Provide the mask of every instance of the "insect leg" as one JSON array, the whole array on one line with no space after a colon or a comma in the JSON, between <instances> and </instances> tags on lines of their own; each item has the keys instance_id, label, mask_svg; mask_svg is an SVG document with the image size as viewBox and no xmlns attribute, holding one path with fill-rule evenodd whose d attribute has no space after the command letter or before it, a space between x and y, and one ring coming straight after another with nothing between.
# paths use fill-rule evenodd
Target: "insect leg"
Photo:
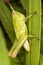
<instances>
[{"instance_id":1,"label":"insect leg","mask_svg":"<svg viewBox=\"0 0 43 65\"><path fill-rule=\"evenodd\" d=\"M23 47L28 53L30 50L30 46L28 41L27 38L23 45Z\"/></svg>"},{"instance_id":2,"label":"insect leg","mask_svg":"<svg viewBox=\"0 0 43 65\"><path fill-rule=\"evenodd\" d=\"M34 16L37 12L35 12L26 17L25 21L25 23L27 19L29 19Z\"/></svg>"},{"instance_id":3,"label":"insect leg","mask_svg":"<svg viewBox=\"0 0 43 65\"><path fill-rule=\"evenodd\" d=\"M31 35L27 35L27 37L23 45L24 49L28 52L30 51L30 46L27 38L31 38L29 39L34 38L35 38L39 40L38 37Z\"/></svg>"},{"instance_id":4,"label":"insect leg","mask_svg":"<svg viewBox=\"0 0 43 65\"><path fill-rule=\"evenodd\" d=\"M25 41L27 38L27 37L26 35L24 39L22 39L20 38L17 43L16 47L13 51L11 55L11 57L14 57L14 59L17 55L19 51L23 45Z\"/></svg>"}]
</instances>

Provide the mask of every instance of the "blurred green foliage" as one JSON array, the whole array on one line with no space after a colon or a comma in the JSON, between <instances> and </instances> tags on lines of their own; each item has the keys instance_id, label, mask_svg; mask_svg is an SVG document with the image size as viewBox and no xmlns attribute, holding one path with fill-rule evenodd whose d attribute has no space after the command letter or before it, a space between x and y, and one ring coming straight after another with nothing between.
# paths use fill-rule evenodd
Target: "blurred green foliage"
<instances>
[{"instance_id":1,"label":"blurred green foliage","mask_svg":"<svg viewBox=\"0 0 43 65\"><path fill-rule=\"evenodd\" d=\"M31 34L36 36L40 39L39 40L36 38L33 39L29 39L30 47L31 48L29 53L25 52L23 48L21 49L16 58L14 58L8 57L8 53L12 46L15 42L16 37L15 32L13 26L12 20L12 16L11 12L12 12L7 3L6 5L3 1L4 0L0 0L0 65L43 65L43 16L42 19L42 25L41 24L41 14L40 16L41 10L41 0L40 1L38 0L34 1L36 0L13 0L10 2L12 5L14 9L15 10L20 12L26 16L30 15L30 13L32 13L36 11L38 13L35 15L30 19L28 19L26 24L26 26L27 24L28 34ZM40 46L41 48L41 54L40 51ZM42 27L41 29L41 25ZM41 42L41 46L40 44Z\"/></svg>"}]
</instances>

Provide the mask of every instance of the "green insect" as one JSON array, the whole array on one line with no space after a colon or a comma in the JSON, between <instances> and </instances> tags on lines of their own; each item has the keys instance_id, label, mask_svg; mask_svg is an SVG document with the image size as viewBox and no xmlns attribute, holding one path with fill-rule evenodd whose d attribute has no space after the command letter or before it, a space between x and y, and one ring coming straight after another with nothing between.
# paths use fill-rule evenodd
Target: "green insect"
<instances>
[{"instance_id":1,"label":"green insect","mask_svg":"<svg viewBox=\"0 0 43 65\"><path fill-rule=\"evenodd\" d=\"M35 12L29 16L27 17L25 17L22 13L15 11L11 5L11 4L8 5L11 7L12 11L12 16L14 28L16 35L17 40L15 42L16 44L14 49L14 44L11 50L8 55L12 57L16 57L18 53L22 46L23 46L26 51L29 52L30 50L30 48L29 43L27 38L30 37L35 37L31 35L28 35L27 30L26 23L25 23L27 19L31 17L35 14L37 13Z\"/></svg>"}]
</instances>

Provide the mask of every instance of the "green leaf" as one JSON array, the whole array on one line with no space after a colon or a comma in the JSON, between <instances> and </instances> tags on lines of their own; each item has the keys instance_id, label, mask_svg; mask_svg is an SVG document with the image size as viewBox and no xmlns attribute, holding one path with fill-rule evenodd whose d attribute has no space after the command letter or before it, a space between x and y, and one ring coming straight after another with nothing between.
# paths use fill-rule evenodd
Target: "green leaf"
<instances>
[{"instance_id":1,"label":"green leaf","mask_svg":"<svg viewBox=\"0 0 43 65\"><path fill-rule=\"evenodd\" d=\"M25 59L26 61L25 65L38 65L40 54L40 47L41 35L41 14L40 16L41 10L41 0L40 1L38 0L21 0L23 6L26 10L26 14L28 17L29 13L36 12L37 12L37 14L33 16L29 21L28 19L29 23L27 25L29 33L30 34L37 36L39 39L39 41L37 38L31 39L29 41L31 45L30 49L31 47L30 52L31 53L27 53ZM28 10L27 8L28 6Z\"/></svg>"},{"instance_id":2,"label":"green leaf","mask_svg":"<svg viewBox=\"0 0 43 65\"><path fill-rule=\"evenodd\" d=\"M42 25L41 23L41 52L43 55L43 17L42 15L41 21Z\"/></svg>"},{"instance_id":3,"label":"green leaf","mask_svg":"<svg viewBox=\"0 0 43 65\"><path fill-rule=\"evenodd\" d=\"M10 61L8 56L8 52L6 47L6 43L3 32L1 26L0 28L0 65L10 65Z\"/></svg>"},{"instance_id":4,"label":"green leaf","mask_svg":"<svg viewBox=\"0 0 43 65\"><path fill-rule=\"evenodd\" d=\"M10 58L11 62L11 65L23 65L21 61L20 62L20 58L19 60L17 56L16 59L12 58Z\"/></svg>"},{"instance_id":5,"label":"green leaf","mask_svg":"<svg viewBox=\"0 0 43 65\"><path fill-rule=\"evenodd\" d=\"M41 53L40 55L40 60L39 65L43 65L43 55Z\"/></svg>"},{"instance_id":6,"label":"green leaf","mask_svg":"<svg viewBox=\"0 0 43 65\"><path fill-rule=\"evenodd\" d=\"M22 0L20 1L26 11L29 12L30 8L29 10L29 5L30 1L28 0Z\"/></svg>"},{"instance_id":7,"label":"green leaf","mask_svg":"<svg viewBox=\"0 0 43 65\"><path fill-rule=\"evenodd\" d=\"M6 32L8 35L11 41L14 42L15 36L14 30L13 27L12 18L11 14L9 10L2 0L0 0L0 17L1 23L2 23L4 28L6 31ZM2 5L3 5L3 6L2 7Z\"/></svg>"}]
</instances>

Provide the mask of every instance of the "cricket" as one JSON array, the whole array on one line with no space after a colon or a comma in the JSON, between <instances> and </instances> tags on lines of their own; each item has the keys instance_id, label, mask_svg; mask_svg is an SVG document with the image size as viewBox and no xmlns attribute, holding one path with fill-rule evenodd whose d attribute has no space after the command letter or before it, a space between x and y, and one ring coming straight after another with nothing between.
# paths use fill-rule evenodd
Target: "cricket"
<instances>
[{"instance_id":1,"label":"cricket","mask_svg":"<svg viewBox=\"0 0 43 65\"><path fill-rule=\"evenodd\" d=\"M21 13L17 11L15 11L10 3L8 3L8 4L12 11L12 20L14 28L14 29L16 36L17 40L16 41L16 45L14 49L14 43L11 49L8 54L8 56L13 57L15 58L20 50L22 46L26 51L27 52L31 51L30 50L30 46L28 40L28 38L35 37L32 35L28 35L27 31L27 27L25 22L26 22L27 19L32 17L32 16L36 14L36 12L33 13L26 17Z\"/></svg>"}]
</instances>

